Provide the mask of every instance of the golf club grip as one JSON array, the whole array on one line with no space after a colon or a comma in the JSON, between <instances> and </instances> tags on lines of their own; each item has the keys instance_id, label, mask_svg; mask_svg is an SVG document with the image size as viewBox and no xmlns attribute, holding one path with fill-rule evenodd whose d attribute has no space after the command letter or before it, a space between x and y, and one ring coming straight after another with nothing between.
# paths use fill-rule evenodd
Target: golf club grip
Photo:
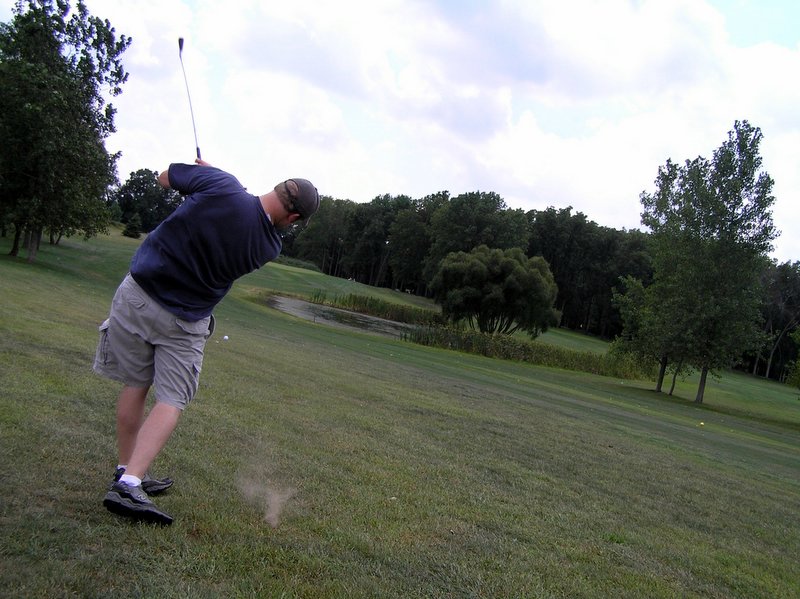
<instances>
[{"instance_id":1,"label":"golf club grip","mask_svg":"<svg viewBox=\"0 0 800 599\"><path fill-rule=\"evenodd\" d=\"M196 147L196 153L197 159L202 159L201 156L200 148L198 147Z\"/></svg>"}]
</instances>

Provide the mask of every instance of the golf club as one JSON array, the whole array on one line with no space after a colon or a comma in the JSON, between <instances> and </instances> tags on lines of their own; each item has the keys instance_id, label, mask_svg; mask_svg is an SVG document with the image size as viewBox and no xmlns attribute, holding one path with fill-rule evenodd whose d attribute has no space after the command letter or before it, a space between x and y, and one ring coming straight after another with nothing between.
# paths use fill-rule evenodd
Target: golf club
<instances>
[{"instance_id":1,"label":"golf club","mask_svg":"<svg viewBox=\"0 0 800 599\"><path fill-rule=\"evenodd\" d=\"M201 154L198 141L192 105L191 97L189 92L188 79L187 81L184 65L182 59L182 53L184 42L184 38L180 36L178 40L179 50L179 59L180 61L189 102L190 111L196 147L196 155L198 159L201 159Z\"/></svg>"}]
</instances>

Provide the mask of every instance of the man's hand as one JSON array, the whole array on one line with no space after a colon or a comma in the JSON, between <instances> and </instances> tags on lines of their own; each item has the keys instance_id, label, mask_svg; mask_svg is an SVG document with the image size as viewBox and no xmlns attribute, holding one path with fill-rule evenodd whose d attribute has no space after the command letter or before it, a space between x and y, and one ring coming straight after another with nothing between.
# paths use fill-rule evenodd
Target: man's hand
<instances>
[{"instance_id":1,"label":"man's hand","mask_svg":"<svg viewBox=\"0 0 800 599\"><path fill-rule=\"evenodd\" d=\"M203 166L213 166L200 158L196 158L195 161L196 164Z\"/></svg>"},{"instance_id":2,"label":"man's hand","mask_svg":"<svg viewBox=\"0 0 800 599\"><path fill-rule=\"evenodd\" d=\"M171 189L168 176L168 170L164 170L157 178L157 182L165 189Z\"/></svg>"}]
</instances>

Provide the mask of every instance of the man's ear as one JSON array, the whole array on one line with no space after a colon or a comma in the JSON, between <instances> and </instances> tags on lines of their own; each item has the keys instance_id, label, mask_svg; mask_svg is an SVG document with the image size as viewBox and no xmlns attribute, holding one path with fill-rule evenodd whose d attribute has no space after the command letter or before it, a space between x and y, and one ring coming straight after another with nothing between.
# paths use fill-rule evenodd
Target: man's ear
<instances>
[{"instance_id":1,"label":"man's ear","mask_svg":"<svg viewBox=\"0 0 800 599\"><path fill-rule=\"evenodd\" d=\"M288 221L290 225L302 218L300 214L298 213L290 213L288 217Z\"/></svg>"}]
</instances>

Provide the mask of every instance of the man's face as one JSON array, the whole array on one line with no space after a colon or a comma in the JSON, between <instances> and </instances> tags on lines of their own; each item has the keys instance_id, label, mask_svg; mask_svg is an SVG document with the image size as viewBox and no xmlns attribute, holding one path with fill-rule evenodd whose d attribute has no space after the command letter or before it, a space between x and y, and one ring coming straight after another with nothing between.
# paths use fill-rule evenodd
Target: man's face
<instances>
[{"instance_id":1,"label":"man's face","mask_svg":"<svg viewBox=\"0 0 800 599\"><path fill-rule=\"evenodd\" d=\"M296 213L291 213L284 211L280 217L274 221L274 225L277 229L281 230L285 230L289 228L294 223L299 220L299 215Z\"/></svg>"}]
</instances>

